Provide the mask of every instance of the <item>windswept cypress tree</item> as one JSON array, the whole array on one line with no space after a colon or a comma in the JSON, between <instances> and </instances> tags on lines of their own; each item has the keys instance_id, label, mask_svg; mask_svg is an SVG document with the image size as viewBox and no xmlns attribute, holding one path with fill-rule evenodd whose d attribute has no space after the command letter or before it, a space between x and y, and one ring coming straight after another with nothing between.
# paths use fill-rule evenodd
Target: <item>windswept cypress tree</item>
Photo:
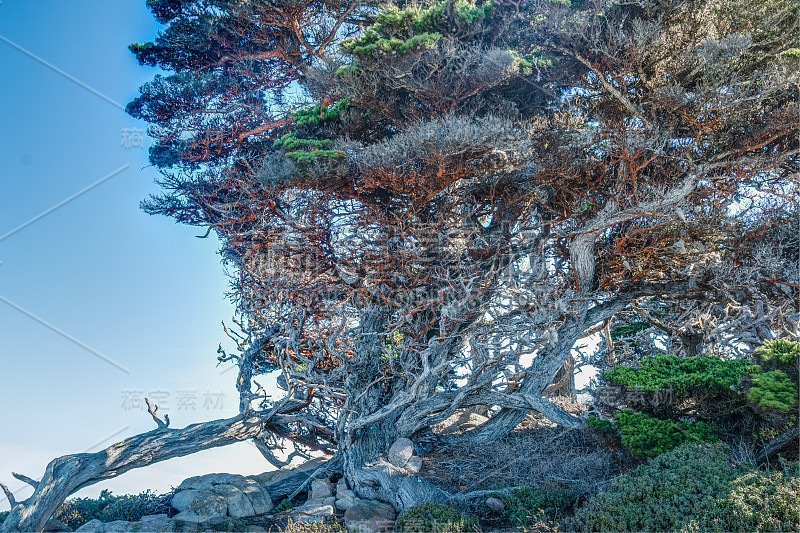
<instances>
[{"instance_id":1,"label":"windswept cypress tree","mask_svg":"<svg viewBox=\"0 0 800 533\"><path fill-rule=\"evenodd\" d=\"M216 232L232 273L243 333L240 353L219 356L239 364L240 417L177 430L165 428L127 440L125 467L74 468L67 483L60 463L47 470L58 490L40 490L13 510L2 530L41 528L57 503L81 486L166 457L180 438L180 454L251 438L270 461L277 441L291 441L298 453L318 448L336 452L326 470L343 474L361 497L379 498L403 509L416 501L425 483L407 484L404 473L381 459L397 437L409 437L422 449L443 441L429 429L460 409L493 407L488 423L457 438L489 442L508 434L531 409L567 427L582 423L547 399L573 370L565 364L577 342L625 310L660 326L688 354L758 343L774 334L798 334L798 86L800 67L796 1L774 0L542 0L440 0L398 4L297 0L147 0L155 18L165 26L154 41L130 46L140 62L167 70L144 86L127 111L151 124L153 164L162 170L163 194L145 202L144 209ZM269 402L252 380L257 374L279 375L287 397Z\"/></svg>"}]
</instances>

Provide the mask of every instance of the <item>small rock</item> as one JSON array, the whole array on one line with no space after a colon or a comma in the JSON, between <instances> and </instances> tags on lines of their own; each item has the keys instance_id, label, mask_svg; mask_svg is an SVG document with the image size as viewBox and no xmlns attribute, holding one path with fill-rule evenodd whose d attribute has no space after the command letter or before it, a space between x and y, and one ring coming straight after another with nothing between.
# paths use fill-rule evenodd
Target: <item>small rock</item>
<instances>
[{"instance_id":1,"label":"small rock","mask_svg":"<svg viewBox=\"0 0 800 533\"><path fill-rule=\"evenodd\" d=\"M139 521L134 523L136 526L131 530L142 532L169 532L175 530L175 523L171 521L167 514L159 514L157 515L147 515L142 517Z\"/></svg>"},{"instance_id":2,"label":"small rock","mask_svg":"<svg viewBox=\"0 0 800 533\"><path fill-rule=\"evenodd\" d=\"M324 503L330 500L312 500L298 507L294 508L289 512L289 515L294 521L301 522L326 521L334 517L335 511L332 503Z\"/></svg>"},{"instance_id":3,"label":"small rock","mask_svg":"<svg viewBox=\"0 0 800 533\"><path fill-rule=\"evenodd\" d=\"M404 468L408 471L413 474L417 474L421 471L422 467L422 461L421 457L417 456L413 456L409 458L409 459Z\"/></svg>"},{"instance_id":4,"label":"small rock","mask_svg":"<svg viewBox=\"0 0 800 533\"><path fill-rule=\"evenodd\" d=\"M400 438L393 443L388 452L388 459L391 464L401 468L405 466L409 459L413 454L414 449L413 442L406 438Z\"/></svg>"},{"instance_id":5,"label":"small rock","mask_svg":"<svg viewBox=\"0 0 800 533\"><path fill-rule=\"evenodd\" d=\"M494 512L498 512L502 511L505 507L504 503L498 498L491 497L486 500L485 504L490 510Z\"/></svg>"},{"instance_id":6,"label":"small rock","mask_svg":"<svg viewBox=\"0 0 800 533\"><path fill-rule=\"evenodd\" d=\"M328 479L317 479L311 482L311 493L310 500L319 500L327 498L333 496L333 487Z\"/></svg>"},{"instance_id":7,"label":"small rock","mask_svg":"<svg viewBox=\"0 0 800 533\"><path fill-rule=\"evenodd\" d=\"M358 500L357 498L353 497L342 497L344 498L336 499L335 506L338 510L345 511L354 505Z\"/></svg>"},{"instance_id":8,"label":"small rock","mask_svg":"<svg viewBox=\"0 0 800 533\"><path fill-rule=\"evenodd\" d=\"M343 498L345 493L351 492L348 487L346 479L343 477L336 483L336 495L337 499Z\"/></svg>"},{"instance_id":9,"label":"small rock","mask_svg":"<svg viewBox=\"0 0 800 533\"><path fill-rule=\"evenodd\" d=\"M346 510L344 516L345 526L348 531L355 531L361 533L382 533L392 531L396 518L396 512L392 506L373 500L359 500Z\"/></svg>"}]
</instances>

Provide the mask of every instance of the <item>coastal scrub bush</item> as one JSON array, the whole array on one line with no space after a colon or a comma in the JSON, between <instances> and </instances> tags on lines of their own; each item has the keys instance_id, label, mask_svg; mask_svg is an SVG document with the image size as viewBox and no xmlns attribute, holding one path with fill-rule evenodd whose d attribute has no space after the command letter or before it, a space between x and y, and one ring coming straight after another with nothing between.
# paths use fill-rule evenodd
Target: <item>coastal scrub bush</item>
<instances>
[{"instance_id":1,"label":"coastal scrub bush","mask_svg":"<svg viewBox=\"0 0 800 533\"><path fill-rule=\"evenodd\" d=\"M683 395L689 394L691 390L701 388L722 391L735 387L746 375L751 364L747 359L725 360L714 357L690 357L681 359L673 355L662 354L655 356L647 356L643 358L638 368L619 366L610 369L604 373L604 378L613 384L638 389L647 392L662 391L672 389Z\"/></svg>"},{"instance_id":2,"label":"coastal scrub bush","mask_svg":"<svg viewBox=\"0 0 800 533\"><path fill-rule=\"evenodd\" d=\"M690 443L680 446L615 479L607 491L601 492L576 512L573 518L564 523L569 530L586 531L797 531L800 526L796 504L800 495L800 478L776 473L766 473L746 468L734 468L728 465L726 455L727 446L721 444Z\"/></svg>"},{"instance_id":3,"label":"coastal scrub bush","mask_svg":"<svg viewBox=\"0 0 800 533\"><path fill-rule=\"evenodd\" d=\"M450 506L426 502L417 505L400 514L395 525L394 532L418 532L455 533L479 531L479 524L477 519L463 515Z\"/></svg>"},{"instance_id":4,"label":"coastal scrub bush","mask_svg":"<svg viewBox=\"0 0 800 533\"><path fill-rule=\"evenodd\" d=\"M754 351L764 362L775 361L781 363L795 365L798 361L798 357L800 357L800 342L792 341L785 339L778 339L766 342Z\"/></svg>"},{"instance_id":5,"label":"coastal scrub bush","mask_svg":"<svg viewBox=\"0 0 800 533\"><path fill-rule=\"evenodd\" d=\"M753 372L751 386L748 391L747 397L749 401L763 410L774 409L786 413L794 409L797 403L798 395L798 387L781 369L768 372Z\"/></svg>"},{"instance_id":6,"label":"coastal scrub bush","mask_svg":"<svg viewBox=\"0 0 800 533\"><path fill-rule=\"evenodd\" d=\"M558 517L563 511L571 506L572 500L568 491L561 489L539 489L531 487L524 487L504 499L505 508L502 514L515 526L525 526L542 521L545 518L553 519Z\"/></svg>"},{"instance_id":7,"label":"coastal scrub bush","mask_svg":"<svg viewBox=\"0 0 800 533\"><path fill-rule=\"evenodd\" d=\"M98 519L104 522L111 522L116 520L137 521L146 515L163 513L170 514L171 509L168 502L172 494L160 495L156 494L149 490L136 495L127 495L115 496L105 488L97 499L87 498L77 498L65 501L54 514L53 518L59 520L74 530L90 520Z\"/></svg>"},{"instance_id":8,"label":"coastal scrub bush","mask_svg":"<svg viewBox=\"0 0 800 533\"><path fill-rule=\"evenodd\" d=\"M714 442L718 440L711 425L703 422L679 422L671 420L664 420L651 417L645 414L628 410L623 410L615 416L615 423L620 429L622 444L631 451L633 455L638 457L649 456L655 456L669 451L682 444L701 441Z\"/></svg>"}]
</instances>

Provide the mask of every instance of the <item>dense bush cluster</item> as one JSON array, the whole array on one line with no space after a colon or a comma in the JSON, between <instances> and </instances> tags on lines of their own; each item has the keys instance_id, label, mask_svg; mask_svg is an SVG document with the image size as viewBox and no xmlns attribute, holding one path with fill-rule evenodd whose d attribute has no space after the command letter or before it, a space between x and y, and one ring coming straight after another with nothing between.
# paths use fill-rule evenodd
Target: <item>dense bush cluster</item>
<instances>
[{"instance_id":1,"label":"dense bush cluster","mask_svg":"<svg viewBox=\"0 0 800 533\"><path fill-rule=\"evenodd\" d=\"M767 432L773 438L797 424L796 410L798 401L797 360L800 343L781 339L765 343L753 352L752 359L724 359L712 356L679 358L670 354L643 357L638 367L617 366L606 371L603 376L618 392L610 401L601 402L601 408L617 412L612 421L594 418L589 421L592 427L609 430L618 429L622 442L634 456L654 456L687 442L705 441L712 442L724 434L747 438ZM627 406L642 412L628 410L616 411Z\"/></svg>"},{"instance_id":2,"label":"dense bush cluster","mask_svg":"<svg viewBox=\"0 0 800 533\"><path fill-rule=\"evenodd\" d=\"M722 391L737 386L746 375L751 363L746 359L726 360L714 357L689 357L681 359L673 355L658 355L643 358L638 368L623 366L617 366L605 372L604 377L612 384L639 389L646 392L662 391L672 389L684 395L695 389L700 388Z\"/></svg>"},{"instance_id":3,"label":"dense bush cluster","mask_svg":"<svg viewBox=\"0 0 800 533\"><path fill-rule=\"evenodd\" d=\"M158 495L149 490L136 495L124 495L116 496L107 490L102 490L98 499L86 498L77 498L65 501L53 516L74 530L90 520L98 519L104 522L110 522L118 520L131 521L140 520L142 516L163 513L170 514L174 512L168 504L172 494Z\"/></svg>"},{"instance_id":4,"label":"dense bush cluster","mask_svg":"<svg viewBox=\"0 0 800 533\"><path fill-rule=\"evenodd\" d=\"M655 456L669 451L680 445L690 442L714 442L718 440L713 427L701 421L695 422L689 421L679 422L654 418L642 413L624 410L615 417L615 423L619 427L623 445L636 457Z\"/></svg>"},{"instance_id":5,"label":"dense bush cluster","mask_svg":"<svg viewBox=\"0 0 800 533\"><path fill-rule=\"evenodd\" d=\"M462 515L450 506L424 502L400 514L395 525L394 532L420 532L455 533L479 531L479 523L475 518Z\"/></svg>"},{"instance_id":6,"label":"dense bush cluster","mask_svg":"<svg viewBox=\"0 0 800 533\"><path fill-rule=\"evenodd\" d=\"M515 527L524 527L545 520L553 520L558 518L572 505L573 501L568 491L561 489L539 489L532 487L525 487L504 499L505 508L502 513Z\"/></svg>"},{"instance_id":7,"label":"dense bush cluster","mask_svg":"<svg viewBox=\"0 0 800 533\"><path fill-rule=\"evenodd\" d=\"M567 524L570 530L585 531L796 531L800 528L800 519L797 503L800 498L800 478L777 473L766 473L745 468L733 468L727 464L724 444L686 444L655 458L651 462L617 478L608 490L599 494L582 507Z\"/></svg>"}]
</instances>

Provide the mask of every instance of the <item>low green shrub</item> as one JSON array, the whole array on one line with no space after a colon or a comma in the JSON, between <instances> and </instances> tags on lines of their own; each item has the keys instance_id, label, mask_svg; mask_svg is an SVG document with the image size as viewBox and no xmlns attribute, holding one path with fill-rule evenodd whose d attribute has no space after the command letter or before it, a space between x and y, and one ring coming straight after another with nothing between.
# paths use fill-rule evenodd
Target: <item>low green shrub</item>
<instances>
[{"instance_id":1,"label":"low green shrub","mask_svg":"<svg viewBox=\"0 0 800 533\"><path fill-rule=\"evenodd\" d=\"M396 522L394 532L417 532L454 533L480 531L478 520L473 517L464 516L450 506L426 502L417 505L410 509L401 513Z\"/></svg>"},{"instance_id":2,"label":"low green shrub","mask_svg":"<svg viewBox=\"0 0 800 533\"><path fill-rule=\"evenodd\" d=\"M502 513L515 526L525 526L539 522L546 518L553 519L557 518L573 503L568 491L561 489L539 489L531 487L525 487L504 499L505 508Z\"/></svg>"},{"instance_id":3,"label":"low green shrub","mask_svg":"<svg viewBox=\"0 0 800 533\"><path fill-rule=\"evenodd\" d=\"M777 340L765 342L762 346L756 348L755 352L763 361L767 362L774 361L785 364L796 365L800 356L800 342L792 341L785 339L777 339Z\"/></svg>"},{"instance_id":4,"label":"low green shrub","mask_svg":"<svg viewBox=\"0 0 800 533\"><path fill-rule=\"evenodd\" d=\"M624 410L617 414L614 420L620 430L622 443L634 456L641 457L648 456L653 457L671 450L684 443L701 441L714 442L718 440L711 425L703 422L679 422L654 418L645 414L628 410Z\"/></svg>"},{"instance_id":5,"label":"low green shrub","mask_svg":"<svg viewBox=\"0 0 800 533\"><path fill-rule=\"evenodd\" d=\"M747 359L725 360L714 357L690 357L681 359L673 355L660 355L643 357L638 368L623 366L617 366L606 371L604 376L610 383L649 392L673 390L682 395L689 394L692 389L701 388L724 391L736 386L746 375L751 363Z\"/></svg>"},{"instance_id":6,"label":"low green shrub","mask_svg":"<svg viewBox=\"0 0 800 533\"><path fill-rule=\"evenodd\" d=\"M109 522L117 520L136 521L145 515L165 513L169 514L170 510L169 501L171 494L161 495L156 494L149 490L136 495L127 495L115 496L108 490L102 490L98 499L84 498L77 498L68 500L62 504L53 516L74 530L92 519L98 519L104 522Z\"/></svg>"},{"instance_id":7,"label":"low green shrub","mask_svg":"<svg viewBox=\"0 0 800 533\"><path fill-rule=\"evenodd\" d=\"M575 513L574 517L563 523L569 531L797 531L800 527L797 504L800 493L800 478L731 467L727 463L725 444L692 443L680 446L615 479L608 490L597 495Z\"/></svg>"},{"instance_id":8,"label":"low green shrub","mask_svg":"<svg viewBox=\"0 0 800 533\"><path fill-rule=\"evenodd\" d=\"M589 415L588 420L588 425L593 428L608 431L613 431L613 426L611 421L597 417L596 415Z\"/></svg>"},{"instance_id":9,"label":"low green shrub","mask_svg":"<svg viewBox=\"0 0 800 533\"><path fill-rule=\"evenodd\" d=\"M763 410L773 409L785 413L794 410L798 400L798 386L780 369L768 372L754 371L751 380L751 385L747 394L748 400ZM759 367L754 367L759 370Z\"/></svg>"},{"instance_id":10,"label":"low green shrub","mask_svg":"<svg viewBox=\"0 0 800 533\"><path fill-rule=\"evenodd\" d=\"M272 512L278 513L290 510L294 506L289 498L285 498L274 508Z\"/></svg>"}]
</instances>

